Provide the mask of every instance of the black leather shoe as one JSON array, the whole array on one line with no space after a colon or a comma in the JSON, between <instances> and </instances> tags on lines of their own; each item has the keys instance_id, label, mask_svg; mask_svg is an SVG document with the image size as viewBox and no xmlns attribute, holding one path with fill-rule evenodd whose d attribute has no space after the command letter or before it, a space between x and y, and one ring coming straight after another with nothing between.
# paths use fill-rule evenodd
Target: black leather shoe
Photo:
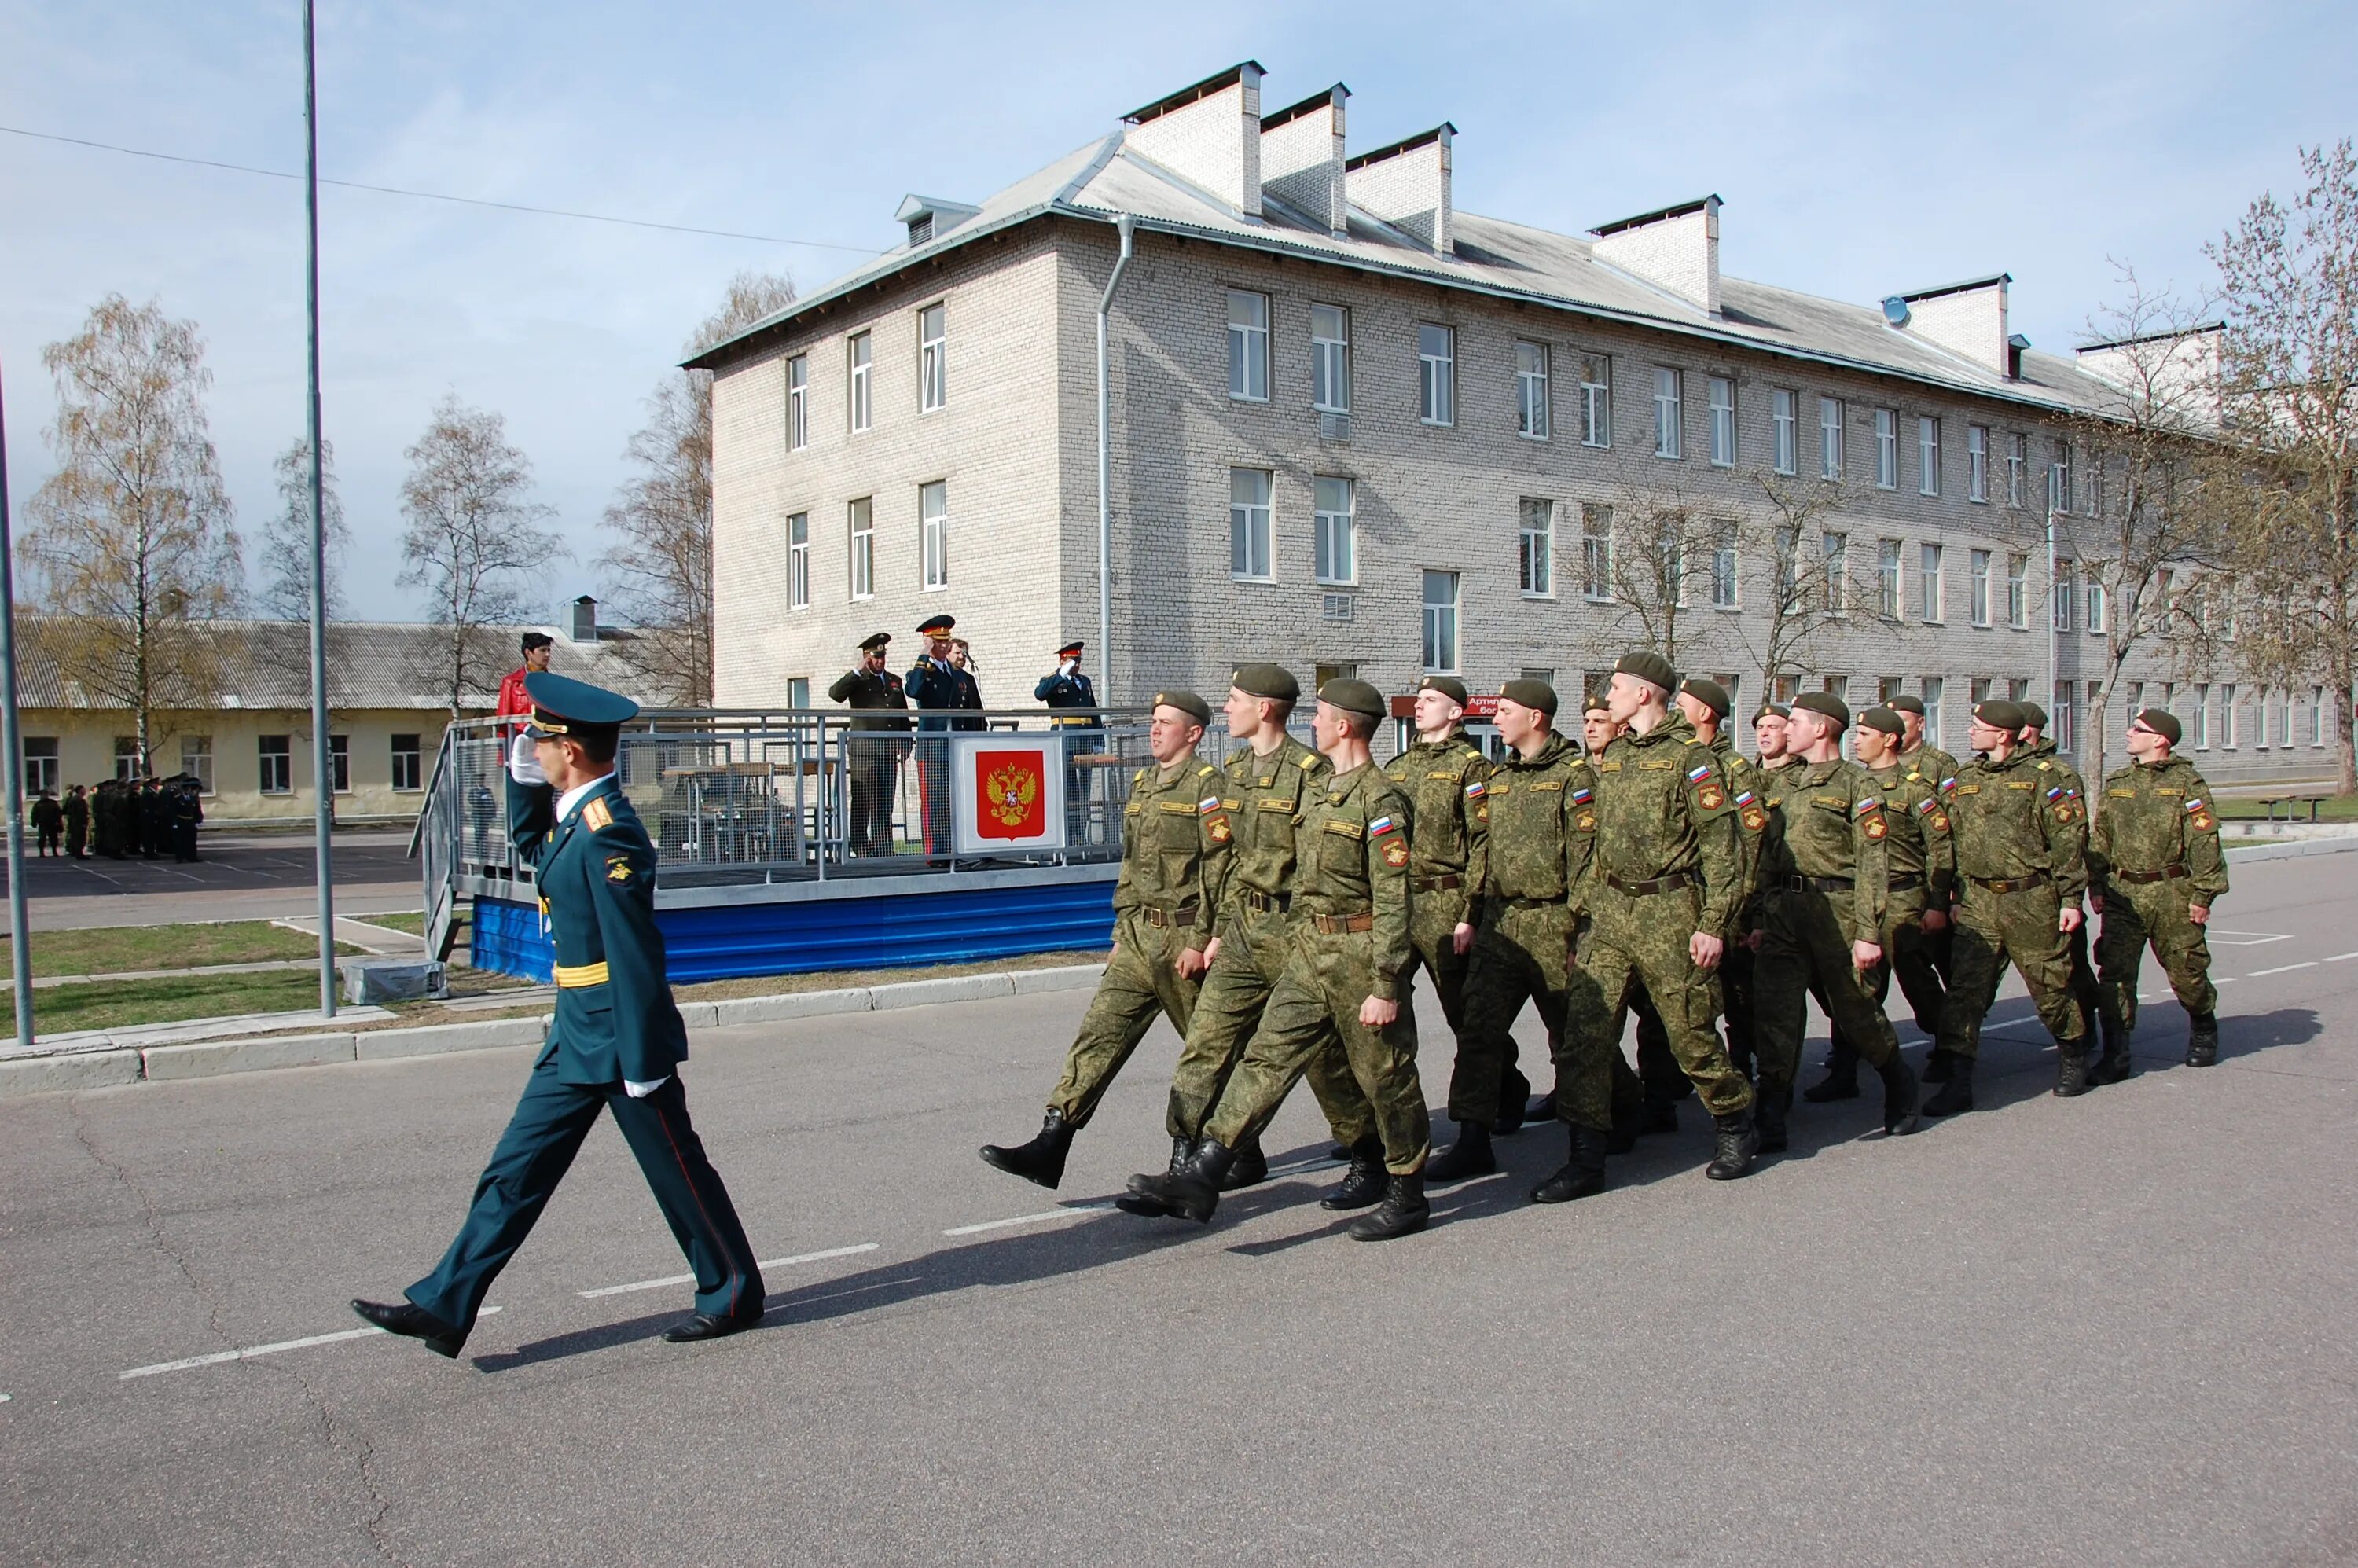
<instances>
[{"instance_id":1,"label":"black leather shoe","mask_svg":"<svg viewBox=\"0 0 2358 1568\"><path fill-rule=\"evenodd\" d=\"M1706 1166L1705 1175L1712 1180L1733 1180L1748 1173L1762 1145L1751 1108L1732 1115L1715 1118L1715 1152L1714 1160Z\"/></svg>"},{"instance_id":2,"label":"black leather shoe","mask_svg":"<svg viewBox=\"0 0 2358 1568\"><path fill-rule=\"evenodd\" d=\"M1180 1171L1149 1180L1144 1190L1131 1195L1141 1202L1154 1201L1162 1206L1159 1211L1133 1207L1130 1212L1154 1213L1188 1219L1206 1225L1217 1210L1219 1192L1234 1157L1230 1151L1208 1137L1198 1144L1192 1159Z\"/></svg>"},{"instance_id":3,"label":"black leather shoe","mask_svg":"<svg viewBox=\"0 0 2358 1568\"><path fill-rule=\"evenodd\" d=\"M660 1338L668 1343L687 1343L724 1337L752 1328L761 1321L763 1312L761 1303L730 1316L696 1313L665 1329Z\"/></svg>"},{"instance_id":4,"label":"black leather shoe","mask_svg":"<svg viewBox=\"0 0 2358 1568\"><path fill-rule=\"evenodd\" d=\"M1859 1098L1860 1090L1855 1058L1846 1068L1829 1065L1825 1076L1818 1083L1803 1090L1801 1097L1807 1103L1819 1104Z\"/></svg>"},{"instance_id":5,"label":"black leather shoe","mask_svg":"<svg viewBox=\"0 0 2358 1568\"><path fill-rule=\"evenodd\" d=\"M1421 1175L1393 1175L1389 1178L1386 1194L1380 1205L1352 1225L1349 1234L1356 1239L1366 1241L1390 1240L1422 1231L1429 1221L1430 1212Z\"/></svg>"},{"instance_id":6,"label":"black leather shoe","mask_svg":"<svg viewBox=\"0 0 2358 1568\"><path fill-rule=\"evenodd\" d=\"M1500 1136L1509 1135L1520 1130L1527 1119L1527 1105L1531 1096L1531 1086L1526 1076L1516 1067L1509 1065L1502 1075L1501 1093L1494 1130Z\"/></svg>"},{"instance_id":7,"label":"black leather shoe","mask_svg":"<svg viewBox=\"0 0 2358 1568\"><path fill-rule=\"evenodd\" d=\"M1974 1064L1971 1058L1953 1057L1950 1059L1950 1072L1942 1077L1939 1090L1920 1106L1921 1114L1931 1117L1941 1117L1972 1110L1974 1107L1972 1082Z\"/></svg>"},{"instance_id":8,"label":"black leather shoe","mask_svg":"<svg viewBox=\"0 0 2358 1568\"><path fill-rule=\"evenodd\" d=\"M1384 1166L1382 1143L1379 1137L1371 1133L1353 1146L1349 1166L1341 1184L1319 1203L1321 1207L1333 1211L1348 1211L1370 1206L1380 1201L1387 1188L1387 1173Z\"/></svg>"},{"instance_id":9,"label":"black leather shoe","mask_svg":"<svg viewBox=\"0 0 2358 1568\"><path fill-rule=\"evenodd\" d=\"M1259 1141L1255 1139L1235 1151L1233 1160L1221 1180L1219 1190L1224 1193L1243 1189L1268 1180L1269 1165Z\"/></svg>"},{"instance_id":10,"label":"black leather shoe","mask_svg":"<svg viewBox=\"0 0 2358 1568\"><path fill-rule=\"evenodd\" d=\"M985 1162L1052 1190L1058 1187L1076 1130L1055 1108L1046 1112L1039 1134L1024 1144L1013 1146L985 1145L979 1151Z\"/></svg>"},{"instance_id":11,"label":"black leather shoe","mask_svg":"<svg viewBox=\"0 0 2358 1568\"><path fill-rule=\"evenodd\" d=\"M1566 1164L1530 1193L1532 1203L1553 1204L1571 1201L1603 1191L1606 1185L1606 1134L1576 1124L1568 1124L1570 1153Z\"/></svg>"},{"instance_id":12,"label":"black leather shoe","mask_svg":"<svg viewBox=\"0 0 2358 1568\"><path fill-rule=\"evenodd\" d=\"M1445 1184L1494 1173L1498 1169L1489 1130L1476 1121L1459 1124L1456 1141L1429 1162L1423 1175L1429 1184ZM1380 1143L1377 1144L1371 1163L1374 1177L1379 1184L1383 1175Z\"/></svg>"},{"instance_id":13,"label":"black leather shoe","mask_svg":"<svg viewBox=\"0 0 2358 1568\"><path fill-rule=\"evenodd\" d=\"M1958 1059L1951 1053L1936 1048L1928 1055L1926 1067L1920 1076L1922 1083L1944 1084L1950 1081Z\"/></svg>"},{"instance_id":14,"label":"black leather shoe","mask_svg":"<svg viewBox=\"0 0 2358 1568\"><path fill-rule=\"evenodd\" d=\"M2185 1060L2189 1067L2208 1067L2215 1065L2219 1044L2218 1023L2214 1011L2192 1016L2190 1022L2189 1047Z\"/></svg>"},{"instance_id":15,"label":"black leather shoe","mask_svg":"<svg viewBox=\"0 0 2358 1568\"><path fill-rule=\"evenodd\" d=\"M1919 1082L1901 1054L1896 1052L1879 1071L1884 1088L1884 1127L1887 1136L1901 1136L1915 1132L1920 1127Z\"/></svg>"},{"instance_id":16,"label":"black leather shoe","mask_svg":"<svg viewBox=\"0 0 2358 1568\"><path fill-rule=\"evenodd\" d=\"M356 1314L372 1325L388 1333L421 1339L429 1350L447 1358L455 1358L465 1343L466 1335L411 1303L382 1303L354 1298L351 1303Z\"/></svg>"},{"instance_id":17,"label":"black leather shoe","mask_svg":"<svg viewBox=\"0 0 2358 1568\"><path fill-rule=\"evenodd\" d=\"M2089 1073L2089 1061L2084 1041L2059 1051L2058 1078L2052 1093L2059 1098L2073 1098L2087 1092L2091 1087Z\"/></svg>"}]
</instances>

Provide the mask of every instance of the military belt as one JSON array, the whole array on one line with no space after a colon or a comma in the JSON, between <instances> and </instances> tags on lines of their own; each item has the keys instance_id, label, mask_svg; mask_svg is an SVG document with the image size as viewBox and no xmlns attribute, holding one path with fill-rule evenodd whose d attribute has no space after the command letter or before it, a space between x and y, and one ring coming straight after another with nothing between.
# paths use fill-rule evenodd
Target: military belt
<instances>
[{"instance_id":1,"label":"military belt","mask_svg":"<svg viewBox=\"0 0 2358 1568\"><path fill-rule=\"evenodd\" d=\"M1633 896L1646 896L1677 890L1699 883L1701 879L1692 871L1675 871L1660 877L1644 881L1628 881L1608 873L1604 880L1616 890Z\"/></svg>"},{"instance_id":2,"label":"military belt","mask_svg":"<svg viewBox=\"0 0 2358 1568\"><path fill-rule=\"evenodd\" d=\"M1161 928L1193 924L1200 907L1196 903L1189 903L1174 909L1141 904L1135 912L1143 923L1151 926Z\"/></svg>"},{"instance_id":3,"label":"military belt","mask_svg":"<svg viewBox=\"0 0 2358 1568\"><path fill-rule=\"evenodd\" d=\"M2111 880L2130 884L2148 884L2174 879L2180 879L2191 876L2189 869L2182 864L2174 864L2158 871L2140 872L2115 870L2110 874Z\"/></svg>"},{"instance_id":4,"label":"military belt","mask_svg":"<svg viewBox=\"0 0 2358 1568\"><path fill-rule=\"evenodd\" d=\"M1311 917L1314 928L1320 933L1329 935L1371 931L1374 923L1372 914L1317 914Z\"/></svg>"},{"instance_id":5,"label":"military belt","mask_svg":"<svg viewBox=\"0 0 2358 1568\"><path fill-rule=\"evenodd\" d=\"M1913 891L1925 886L1925 880L1921 875L1908 874L1889 877L1887 883L1888 892L1897 892Z\"/></svg>"},{"instance_id":6,"label":"military belt","mask_svg":"<svg viewBox=\"0 0 2358 1568\"><path fill-rule=\"evenodd\" d=\"M1422 877L1414 880L1413 888L1420 892L1455 891L1463 885L1463 879L1455 873L1435 877Z\"/></svg>"},{"instance_id":7,"label":"military belt","mask_svg":"<svg viewBox=\"0 0 2358 1568\"><path fill-rule=\"evenodd\" d=\"M1970 881L1988 892L2000 894L2029 890L2047 884L2051 879L2049 873L2041 871L2028 876L2010 879L1986 879L1979 877L1967 877Z\"/></svg>"},{"instance_id":8,"label":"military belt","mask_svg":"<svg viewBox=\"0 0 2358 1568\"><path fill-rule=\"evenodd\" d=\"M1507 897L1502 900L1509 907L1518 909L1535 909L1562 906L1566 902L1562 895L1547 897Z\"/></svg>"},{"instance_id":9,"label":"military belt","mask_svg":"<svg viewBox=\"0 0 2358 1568\"><path fill-rule=\"evenodd\" d=\"M560 989L573 989L607 984L610 979L608 963L602 960L592 964L578 966L554 965L552 971L554 982Z\"/></svg>"},{"instance_id":10,"label":"military belt","mask_svg":"<svg viewBox=\"0 0 2358 1568\"><path fill-rule=\"evenodd\" d=\"M1789 892L1821 892L1847 891L1855 886L1854 879L1846 877L1815 877L1790 875L1784 879L1784 889Z\"/></svg>"},{"instance_id":11,"label":"military belt","mask_svg":"<svg viewBox=\"0 0 2358 1568\"><path fill-rule=\"evenodd\" d=\"M1284 912L1290 907L1291 893L1270 895L1249 889L1241 889L1238 894L1239 900L1246 907L1260 913Z\"/></svg>"}]
</instances>

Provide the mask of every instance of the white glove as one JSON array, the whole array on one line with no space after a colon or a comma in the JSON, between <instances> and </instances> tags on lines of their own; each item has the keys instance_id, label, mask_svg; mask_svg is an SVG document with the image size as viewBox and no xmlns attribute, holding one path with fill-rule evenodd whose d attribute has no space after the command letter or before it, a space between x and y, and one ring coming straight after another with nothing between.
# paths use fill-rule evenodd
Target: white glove
<instances>
[{"instance_id":1,"label":"white glove","mask_svg":"<svg viewBox=\"0 0 2358 1568\"><path fill-rule=\"evenodd\" d=\"M646 1083L642 1083L624 1080L627 1097L635 1099L646 1098L670 1079L667 1074L665 1077Z\"/></svg>"},{"instance_id":2,"label":"white glove","mask_svg":"<svg viewBox=\"0 0 2358 1568\"><path fill-rule=\"evenodd\" d=\"M513 739L507 765L511 777L518 784L528 786L542 785L547 783L544 771L538 762L534 741L526 734L519 733Z\"/></svg>"},{"instance_id":3,"label":"white glove","mask_svg":"<svg viewBox=\"0 0 2358 1568\"><path fill-rule=\"evenodd\" d=\"M1061 666L1061 673L1068 677L1076 674L1078 666L1076 660L1067 659Z\"/></svg>"}]
</instances>

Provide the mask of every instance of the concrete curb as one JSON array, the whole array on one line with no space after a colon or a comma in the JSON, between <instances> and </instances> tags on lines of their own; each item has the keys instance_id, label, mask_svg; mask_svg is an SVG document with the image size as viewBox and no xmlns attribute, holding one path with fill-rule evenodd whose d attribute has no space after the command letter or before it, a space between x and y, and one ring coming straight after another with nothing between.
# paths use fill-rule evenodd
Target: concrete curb
<instances>
[{"instance_id":1,"label":"concrete curb","mask_svg":"<svg viewBox=\"0 0 2358 1568\"><path fill-rule=\"evenodd\" d=\"M2249 849L2228 846L2228 860L2231 867L2253 861L2358 851L2358 837L2346 838L2311 839L2288 843L2264 845Z\"/></svg>"},{"instance_id":2,"label":"concrete curb","mask_svg":"<svg viewBox=\"0 0 2358 1568\"><path fill-rule=\"evenodd\" d=\"M140 1052L114 1049L0 1059L0 1098L91 1089L135 1083L141 1079L143 1068Z\"/></svg>"},{"instance_id":3,"label":"concrete curb","mask_svg":"<svg viewBox=\"0 0 2358 1568\"><path fill-rule=\"evenodd\" d=\"M146 1079L159 1081L216 1076L228 1073L354 1061L356 1034L348 1033L251 1040L231 1040L153 1047L140 1053Z\"/></svg>"}]
</instances>

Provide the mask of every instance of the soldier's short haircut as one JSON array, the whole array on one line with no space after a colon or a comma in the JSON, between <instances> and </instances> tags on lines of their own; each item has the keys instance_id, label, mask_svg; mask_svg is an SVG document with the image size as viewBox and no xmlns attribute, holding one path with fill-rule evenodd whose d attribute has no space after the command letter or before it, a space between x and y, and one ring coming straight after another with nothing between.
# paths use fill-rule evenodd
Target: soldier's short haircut
<instances>
[{"instance_id":1,"label":"soldier's short haircut","mask_svg":"<svg viewBox=\"0 0 2358 1568\"><path fill-rule=\"evenodd\" d=\"M577 724L570 727L564 738L579 743L589 761L600 765L612 764L618 751L619 728L614 726L592 726Z\"/></svg>"}]
</instances>

